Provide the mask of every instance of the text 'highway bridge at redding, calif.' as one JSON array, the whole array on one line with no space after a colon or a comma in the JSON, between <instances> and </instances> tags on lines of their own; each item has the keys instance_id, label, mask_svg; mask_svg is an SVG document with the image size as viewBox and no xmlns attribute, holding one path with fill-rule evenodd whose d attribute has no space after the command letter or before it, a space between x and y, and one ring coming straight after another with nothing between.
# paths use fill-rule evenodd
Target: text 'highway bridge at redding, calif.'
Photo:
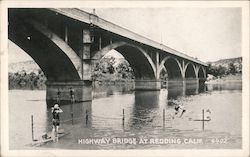
<instances>
[{"instance_id":1,"label":"text 'highway bridge at redding, calif.'","mask_svg":"<svg viewBox=\"0 0 250 157\"><path fill-rule=\"evenodd\" d=\"M168 82L179 80L182 81L205 82L207 75L206 71L207 64L187 55L186 55L157 42L151 40L103 19L99 17L94 13L88 13L82 10L74 8L53 8L48 9L44 8L35 9L31 8L10 8L8 11L8 38L32 57L42 70L47 78L46 99L48 100L53 99L57 93L59 88L62 100L70 100L69 89L74 89L75 97L76 101L92 101L92 68L94 64L100 61L103 56L113 49L119 52L128 61L134 72L135 76L135 90L160 90L161 86L161 82L160 75L163 70L168 74Z\"/></svg>"}]
</instances>

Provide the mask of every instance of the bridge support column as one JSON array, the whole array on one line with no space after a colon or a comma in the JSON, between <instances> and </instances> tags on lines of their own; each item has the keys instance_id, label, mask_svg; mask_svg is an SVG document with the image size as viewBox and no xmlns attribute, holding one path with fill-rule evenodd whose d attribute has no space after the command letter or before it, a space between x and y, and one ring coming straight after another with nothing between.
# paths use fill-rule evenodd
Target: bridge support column
<instances>
[{"instance_id":1,"label":"bridge support column","mask_svg":"<svg viewBox=\"0 0 250 157\"><path fill-rule=\"evenodd\" d=\"M92 81L59 81L61 82L53 81L47 81L46 84L46 100L55 100L59 99L65 101L70 101L71 99L71 95L70 90L74 91L73 92L75 101L81 102L84 101L91 101L92 99Z\"/></svg>"},{"instance_id":2,"label":"bridge support column","mask_svg":"<svg viewBox=\"0 0 250 157\"><path fill-rule=\"evenodd\" d=\"M159 80L136 80L135 83L135 90L160 90L161 88L161 81Z\"/></svg>"},{"instance_id":3,"label":"bridge support column","mask_svg":"<svg viewBox=\"0 0 250 157\"><path fill-rule=\"evenodd\" d=\"M198 78L199 82L199 83L203 83L204 84L205 83L207 79L205 78Z\"/></svg>"}]
</instances>

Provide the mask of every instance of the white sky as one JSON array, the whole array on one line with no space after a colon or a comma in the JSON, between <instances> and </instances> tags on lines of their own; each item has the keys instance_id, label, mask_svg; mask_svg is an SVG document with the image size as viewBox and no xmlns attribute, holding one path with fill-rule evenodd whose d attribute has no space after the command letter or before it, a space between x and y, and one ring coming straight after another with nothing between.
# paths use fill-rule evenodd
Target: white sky
<instances>
[{"instance_id":1,"label":"white sky","mask_svg":"<svg viewBox=\"0 0 250 157\"><path fill-rule=\"evenodd\" d=\"M193 57L197 57L200 61L215 61L220 59L237 57L241 56L241 8L128 8L115 8L101 9L96 9L96 14L100 17L140 34L144 36L168 46ZM15 62L21 60L26 60L30 59L23 53L19 53L19 50L15 47L13 43L10 43L9 58L9 62ZM92 12L92 9L83 9L87 11Z\"/></svg>"}]
</instances>

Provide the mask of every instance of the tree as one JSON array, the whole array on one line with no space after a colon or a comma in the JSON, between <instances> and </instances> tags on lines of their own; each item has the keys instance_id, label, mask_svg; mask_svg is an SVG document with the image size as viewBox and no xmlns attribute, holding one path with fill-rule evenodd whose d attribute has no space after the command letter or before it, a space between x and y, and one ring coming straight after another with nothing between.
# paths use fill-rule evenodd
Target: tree
<instances>
[{"instance_id":1,"label":"tree","mask_svg":"<svg viewBox=\"0 0 250 157\"><path fill-rule=\"evenodd\" d=\"M134 77L133 69L132 69L129 64L126 60L122 62L117 66L116 70L119 75L120 73L120 76L124 79L133 79Z\"/></svg>"},{"instance_id":2,"label":"tree","mask_svg":"<svg viewBox=\"0 0 250 157\"><path fill-rule=\"evenodd\" d=\"M220 64L217 68L217 76L222 76L226 74L226 68L221 65Z\"/></svg>"},{"instance_id":3,"label":"tree","mask_svg":"<svg viewBox=\"0 0 250 157\"><path fill-rule=\"evenodd\" d=\"M233 74L233 76L236 72L236 68L233 63L230 63L229 66L228 70L230 74Z\"/></svg>"},{"instance_id":4,"label":"tree","mask_svg":"<svg viewBox=\"0 0 250 157\"><path fill-rule=\"evenodd\" d=\"M214 75L214 70L211 64L212 63L208 63L207 73L213 75Z\"/></svg>"},{"instance_id":5,"label":"tree","mask_svg":"<svg viewBox=\"0 0 250 157\"><path fill-rule=\"evenodd\" d=\"M108 67L106 67L109 73L112 74L115 72L114 63L115 65L115 58L113 57L109 57L111 58L106 58L107 66Z\"/></svg>"}]
</instances>

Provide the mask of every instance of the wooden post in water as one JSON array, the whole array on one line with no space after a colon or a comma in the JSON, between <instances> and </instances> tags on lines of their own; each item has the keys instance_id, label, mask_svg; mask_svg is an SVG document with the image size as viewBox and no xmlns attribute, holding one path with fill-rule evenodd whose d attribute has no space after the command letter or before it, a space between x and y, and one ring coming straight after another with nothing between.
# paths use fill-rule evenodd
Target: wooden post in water
<instances>
[{"instance_id":1,"label":"wooden post in water","mask_svg":"<svg viewBox=\"0 0 250 157\"><path fill-rule=\"evenodd\" d=\"M202 109L202 119L197 119L193 121L202 121L202 129L204 132L205 128L205 122L209 122L211 120L210 117L205 119L205 116L204 109Z\"/></svg>"},{"instance_id":2,"label":"wooden post in water","mask_svg":"<svg viewBox=\"0 0 250 157\"><path fill-rule=\"evenodd\" d=\"M86 110L86 126L88 123L88 110Z\"/></svg>"},{"instance_id":3,"label":"wooden post in water","mask_svg":"<svg viewBox=\"0 0 250 157\"><path fill-rule=\"evenodd\" d=\"M71 113L72 125L74 124L73 113L73 107L74 99L72 98L71 102L72 100L71 105Z\"/></svg>"},{"instance_id":4,"label":"wooden post in water","mask_svg":"<svg viewBox=\"0 0 250 157\"><path fill-rule=\"evenodd\" d=\"M123 108L122 115L123 113L122 120L122 124L124 127L125 121L125 112Z\"/></svg>"},{"instance_id":5,"label":"wooden post in water","mask_svg":"<svg viewBox=\"0 0 250 157\"><path fill-rule=\"evenodd\" d=\"M74 122L73 121L73 105L75 100L74 99L74 91L71 87L70 89L70 93L71 101L71 112L72 124L72 126Z\"/></svg>"},{"instance_id":6,"label":"wooden post in water","mask_svg":"<svg viewBox=\"0 0 250 157\"><path fill-rule=\"evenodd\" d=\"M32 137L32 141L34 141L34 128L33 119L33 115L31 115L31 125Z\"/></svg>"},{"instance_id":7,"label":"wooden post in water","mask_svg":"<svg viewBox=\"0 0 250 157\"><path fill-rule=\"evenodd\" d=\"M163 109L163 126L165 129L165 109Z\"/></svg>"},{"instance_id":8,"label":"wooden post in water","mask_svg":"<svg viewBox=\"0 0 250 157\"><path fill-rule=\"evenodd\" d=\"M204 114L204 109L202 109L202 128L204 132L204 125L205 121Z\"/></svg>"}]
</instances>

